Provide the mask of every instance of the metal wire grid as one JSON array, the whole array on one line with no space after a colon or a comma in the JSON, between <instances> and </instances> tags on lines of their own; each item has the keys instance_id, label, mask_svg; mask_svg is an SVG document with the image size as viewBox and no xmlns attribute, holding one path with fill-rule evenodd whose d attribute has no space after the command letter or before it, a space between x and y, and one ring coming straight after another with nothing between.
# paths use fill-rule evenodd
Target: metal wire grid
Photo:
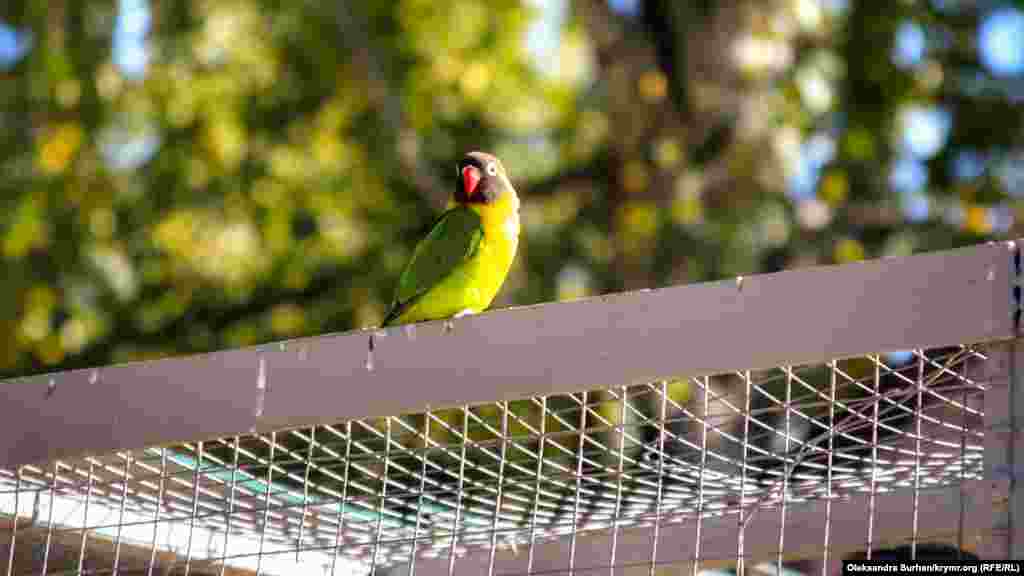
<instances>
[{"instance_id":1,"label":"metal wire grid","mask_svg":"<svg viewBox=\"0 0 1024 576\"><path fill-rule=\"evenodd\" d=\"M22 517L7 526L6 574L126 573L125 547L137 548L136 573L164 573L170 562L182 573L222 574L232 565L263 573L297 573L297 562L313 573L385 573L384 567L402 565L404 573L414 574L418 559L447 558L450 575L469 550L489 549L489 574L495 573L495 553L507 548L525 557L521 574L534 574L534 545L552 539L569 539L568 574L596 569L576 541L585 534L610 530L610 560L601 570L638 566L650 574L674 568L659 560L658 531L669 524L692 523L697 536L688 571L731 561L741 571L752 562L770 560L780 572L796 551L806 554L807 543L786 542L786 508L817 501L825 502L824 539L812 547L826 566L833 551L830 544L832 500L855 493L870 494L865 548L882 545L874 535L875 495L910 489L915 500L913 526L905 541L912 547L936 539L965 548L964 528L919 526L918 493L929 486L960 486L983 475L982 397L987 385L976 368L988 358L980 347L965 346L838 360L816 365L783 367L490 404L147 449L0 471L0 513ZM779 514L778 554L771 558L747 558L743 528L757 514ZM732 557L702 555L702 523L715 517L734 517L741 528ZM618 534L637 525L654 530L647 558L617 556ZM35 556L23 558L27 543Z\"/></svg>"}]
</instances>

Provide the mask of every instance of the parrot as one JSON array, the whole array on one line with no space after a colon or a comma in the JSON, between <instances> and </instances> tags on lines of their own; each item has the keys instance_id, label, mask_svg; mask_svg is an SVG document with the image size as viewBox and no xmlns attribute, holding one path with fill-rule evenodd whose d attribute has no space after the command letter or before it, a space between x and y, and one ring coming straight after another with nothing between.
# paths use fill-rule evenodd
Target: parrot
<instances>
[{"instance_id":1,"label":"parrot","mask_svg":"<svg viewBox=\"0 0 1024 576\"><path fill-rule=\"evenodd\" d=\"M504 282L516 254L520 230L519 199L499 159L488 153L476 151L466 154L457 164L457 175L454 193L446 211L436 220L429 233L419 242L399 279L393 302L382 323L382 327L432 320L455 318L481 312L490 305Z\"/></svg>"}]
</instances>

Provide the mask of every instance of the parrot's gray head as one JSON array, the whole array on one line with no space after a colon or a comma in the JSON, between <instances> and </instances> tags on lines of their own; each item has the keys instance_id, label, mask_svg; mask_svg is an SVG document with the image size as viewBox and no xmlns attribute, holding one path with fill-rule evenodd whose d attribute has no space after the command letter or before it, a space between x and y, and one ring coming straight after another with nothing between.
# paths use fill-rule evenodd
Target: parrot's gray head
<instances>
[{"instance_id":1,"label":"parrot's gray head","mask_svg":"<svg viewBox=\"0 0 1024 576\"><path fill-rule=\"evenodd\" d=\"M494 156L487 153L474 151L466 154L457 166L457 178L455 196L455 202L462 204L490 204L499 199L511 186L501 162Z\"/></svg>"}]
</instances>

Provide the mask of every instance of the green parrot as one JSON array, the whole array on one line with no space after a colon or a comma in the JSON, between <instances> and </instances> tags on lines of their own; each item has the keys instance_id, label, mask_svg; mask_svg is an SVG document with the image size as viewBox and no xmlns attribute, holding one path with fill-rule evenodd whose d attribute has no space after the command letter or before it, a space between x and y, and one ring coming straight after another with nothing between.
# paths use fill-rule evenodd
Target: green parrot
<instances>
[{"instance_id":1,"label":"green parrot","mask_svg":"<svg viewBox=\"0 0 1024 576\"><path fill-rule=\"evenodd\" d=\"M519 199L500 161L492 155L481 152L470 152L457 164L458 174L454 195L447 210L438 218L430 232L416 247L411 258L400 277L393 303L382 324L386 326L457 317L480 312L490 305L504 282L517 250L519 231Z\"/></svg>"}]
</instances>

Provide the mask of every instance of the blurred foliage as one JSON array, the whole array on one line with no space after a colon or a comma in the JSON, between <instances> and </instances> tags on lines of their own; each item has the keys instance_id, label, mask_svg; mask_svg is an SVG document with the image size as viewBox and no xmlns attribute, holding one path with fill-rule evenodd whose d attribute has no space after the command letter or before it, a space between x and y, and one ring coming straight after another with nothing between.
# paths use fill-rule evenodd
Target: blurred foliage
<instances>
[{"instance_id":1,"label":"blurred foliage","mask_svg":"<svg viewBox=\"0 0 1024 576\"><path fill-rule=\"evenodd\" d=\"M381 320L400 269L450 191L453 162L468 149L490 149L503 158L523 199L524 238L519 259L496 306L565 299L619 290L944 248L1017 233L1024 189L1022 77L986 68L976 41L984 19L1014 2L802 0L641 1L635 11L617 11L601 0L413 0L288 4L258 0L39 2L7 0L0 11L0 254L4 272L0 301L0 374L11 375L209 350L370 325Z\"/></svg>"}]
</instances>

